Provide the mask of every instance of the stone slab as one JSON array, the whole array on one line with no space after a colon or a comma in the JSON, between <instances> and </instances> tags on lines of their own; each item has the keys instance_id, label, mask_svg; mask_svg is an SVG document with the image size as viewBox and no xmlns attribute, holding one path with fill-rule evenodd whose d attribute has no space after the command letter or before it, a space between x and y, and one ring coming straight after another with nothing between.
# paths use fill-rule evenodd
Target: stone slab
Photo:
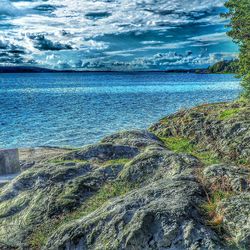
<instances>
[{"instance_id":1,"label":"stone slab","mask_svg":"<svg viewBox=\"0 0 250 250\"><path fill-rule=\"evenodd\" d=\"M19 152L18 150L19 149L1 149L0 152L0 175L13 174L20 172Z\"/></svg>"}]
</instances>

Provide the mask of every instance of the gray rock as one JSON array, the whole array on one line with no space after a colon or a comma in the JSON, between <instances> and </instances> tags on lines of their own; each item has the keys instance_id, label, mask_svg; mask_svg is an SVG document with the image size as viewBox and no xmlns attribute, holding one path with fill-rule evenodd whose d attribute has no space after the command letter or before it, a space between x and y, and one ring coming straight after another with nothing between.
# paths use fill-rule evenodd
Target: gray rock
<instances>
[{"instance_id":1,"label":"gray rock","mask_svg":"<svg viewBox=\"0 0 250 250\"><path fill-rule=\"evenodd\" d=\"M129 131L115 134L102 140L102 143L75 150L48 148L24 151L22 160L24 172L0 188L0 247L7 246L23 249L40 249L95 250L102 249L129 250L205 249L230 249L220 232L208 226L200 205L208 200L196 176L196 170L205 167L197 158L187 154L180 154L169 151L157 137L146 131ZM150 129L160 136L171 136L189 138L195 146L199 146L201 151L215 153L226 161L234 160L247 165L250 158L249 107L232 104L215 104L202 106L172 115L157 124ZM231 163L209 166L204 169L204 177L210 185L229 184L232 196L215 204L218 213L223 215L222 225L226 235L230 236L237 243L232 249L248 249L250 236L249 230L250 226L249 170L235 166ZM229 118L221 119L220 113L233 108L244 108L244 112L229 113ZM43 240L38 247L30 244L30 238L36 242Z\"/></svg>"},{"instance_id":2,"label":"gray rock","mask_svg":"<svg viewBox=\"0 0 250 250\"><path fill-rule=\"evenodd\" d=\"M211 150L226 161L234 161L245 164L250 163L250 104L221 103L216 104L202 105L191 109L178 112L163 119L151 127L150 131L161 137L175 136L188 138L197 144L201 148ZM224 112L229 112L229 117L221 118L221 114L228 114Z\"/></svg>"},{"instance_id":3,"label":"gray rock","mask_svg":"<svg viewBox=\"0 0 250 250\"><path fill-rule=\"evenodd\" d=\"M13 174L20 172L20 166L18 149L3 149L1 150L0 151L0 175Z\"/></svg>"},{"instance_id":4,"label":"gray rock","mask_svg":"<svg viewBox=\"0 0 250 250\"><path fill-rule=\"evenodd\" d=\"M122 168L120 165L112 166L110 165L101 167L87 163L83 164L77 163L73 164L59 164L43 163L42 166L30 168L22 173L16 178L2 188L0 195L0 223L3 227L0 226L0 240L4 243L25 249L31 249L27 244L28 236L40 225L48 222L54 218L70 212L80 207L85 200L95 194L104 184L117 178Z\"/></svg>"},{"instance_id":5,"label":"gray rock","mask_svg":"<svg viewBox=\"0 0 250 250\"><path fill-rule=\"evenodd\" d=\"M196 182L191 181L175 180L166 179L137 190L133 191L124 197L114 199L96 211L84 217L58 229L50 239L44 249L73 249L96 249L117 249L132 249L210 249L223 249L223 246L214 232L203 224L203 220L197 208L202 200L202 192Z\"/></svg>"},{"instance_id":6,"label":"gray rock","mask_svg":"<svg viewBox=\"0 0 250 250\"><path fill-rule=\"evenodd\" d=\"M193 174L194 170L201 166L200 161L196 158L192 156L184 154L177 154L160 147L148 147L145 151L133 158L130 162L126 164L123 170L120 175L120 178L129 182L137 183L137 184L146 182L147 183L167 177L175 177L179 175L183 175L187 176Z\"/></svg>"},{"instance_id":7,"label":"gray rock","mask_svg":"<svg viewBox=\"0 0 250 250\"><path fill-rule=\"evenodd\" d=\"M234 196L221 203L218 210L219 213L223 214L223 223L226 230L228 234L232 237L236 244L235 248L240 249L249 249L250 243L250 193L242 193L242 194Z\"/></svg>"},{"instance_id":8,"label":"gray rock","mask_svg":"<svg viewBox=\"0 0 250 250\"><path fill-rule=\"evenodd\" d=\"M208 182L212 185L214 184L218 184L222 186L223 186L224 184L225 188L232 189L232 191L238 192L247 191L250 189L250 185L249 181L250 171L241 167L232 166L224 164L217 164L205 168L203 172L204 176Z\"/></svg>"},{"instance_id":9,"label":"gray rock","mask_svg":"<svg viewBox=\"0 0 250 250\"><path fill-rule=\"evenodd\" d=\"M80 160L97 160L104 161L117 159L122 158L131 158L138 154L139 152L138 148L129 146L122 145L118 145L106 144L102 143L104 144L98 144L89 146L84 148L80 150L76 150L62 156L61 155L61 159L66 160L73 160L71 159Z\"/></svg>"},{"instance_id":10,"label":"gray rock","mask_svg":"<svg viewBox=\"0 0 250 250\"><path fill-rule=\"evenodd\" d=\"M133 130L135 131L126 131L117 133L112 135L105 138L100 142L105 143L109 143L121 145L127 145L140 148L143 147L154 145L159 146L163 146L163 144L159 139L159 138L152 133L151 133L146 130L141 130L143 131L137 130Z\"/></svg>"}]
</instances>

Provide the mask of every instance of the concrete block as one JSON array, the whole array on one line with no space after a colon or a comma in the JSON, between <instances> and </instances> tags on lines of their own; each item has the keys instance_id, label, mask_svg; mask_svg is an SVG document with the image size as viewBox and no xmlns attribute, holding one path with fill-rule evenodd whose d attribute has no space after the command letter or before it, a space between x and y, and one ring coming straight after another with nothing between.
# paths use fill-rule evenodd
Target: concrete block
<instances>
[{"instance_id":1,"label":"concrete block","mask_svg":"<svg viewBox=\"0 0 250 250\"><path fill-rule=\"evenodd\" d=\"M0 150L0 175L13 174L20 172L20 168L19 155L18 149L4 149Z\"/></svg>"}]
</instances>

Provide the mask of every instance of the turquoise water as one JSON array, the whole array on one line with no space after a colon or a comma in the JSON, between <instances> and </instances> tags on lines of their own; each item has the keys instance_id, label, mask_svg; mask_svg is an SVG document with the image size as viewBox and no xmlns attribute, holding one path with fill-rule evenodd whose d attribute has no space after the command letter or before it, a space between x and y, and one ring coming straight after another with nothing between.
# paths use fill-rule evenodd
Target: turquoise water
<instances>
[{"instance_id":1,"label":"turquoise water","mask_svg":"<svg viewBox=\"0 0 250 250\"><path fill-rule=\"evenodd\" d=\"M42 74L0 74L0 148L47 146L72 146L77 147L96 142L102 137L119 130L146 128L164 116L183 108L191 107L198 104L205 103L231 100L238 96L240 90L239 81L232 75L207 75L152 73L74 73L69 74L63 73Z\"/></svg>"}]
</instances>

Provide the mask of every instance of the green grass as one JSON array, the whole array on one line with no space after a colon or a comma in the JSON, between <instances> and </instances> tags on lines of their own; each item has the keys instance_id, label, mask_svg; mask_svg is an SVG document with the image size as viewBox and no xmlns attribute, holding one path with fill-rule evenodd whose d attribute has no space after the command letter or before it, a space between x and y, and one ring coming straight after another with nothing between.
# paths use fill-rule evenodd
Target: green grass
<instances>
[{"instance_id":1,"label":"green grass","mask_svg":"<svg viewBox=\"0 0 250 250\"><path fill-rule=\"evenodd\" d=\"M228 192L220 190L218 190L209 195L209 199L201 205L201 208L207 219L207 224L216 229L221 230L223 229L223 213L218 213L218 208L222 201L227 199L234 195L234 193L232 192Z\"/></svg>"},{"instance_id":2,"label":"green grass","mask_svg":"<svg viewBox=\"0 0 250 250\"><path fill-rule=\"evenodd\" d=\"M211 165L215 164L220 163L220 160L215 156L213 152L209 151L203 151L201 152L198 146L191 143L189 139L180 137L169 137L165 138L160 138L164 143L167 148L177 153L186 153L194 156L201 160L205 165Z\"/></svg>"},{"instance_id":3,"label":"green grass","mask_svg":"<svg viewBox=\"0 0 250 250\"><path fill-rule=\"evenodd\" d=\"M239 113L241 109L239 108L232 108L234 109L229 109L224 111L219 114L219 119L222 120L226 120L234 117Z\"/></svg>"},{"instance_id":4,"label":"green grass","mask_svg":"<svg viewBox=\"0 0 250 250\"><path fill-rule=\"evenodd\" d=\"M168 137L166 138L160 138L164 143L166 147L175 152L180 153L190 153L190 154L194 151L194 147L190 142L188 139L179 137Z\"/></svg>"},{"instance_id":5,"label":"green grass","mask_svg":"<svg viewBox=\"0 0 250 250\"><path fill-rule=\"evenodd\" d=\"M77 210L68 214L64 215L59 218L49 221L49 223L45 223L38 228L34 232L29 239L29 243L32 248L37 249L41 249L46 243L49 237L60 227L69 223L73 221L81 218L93 212L105 204L109 199L120 196L124 195L135 187L127 183L121 182L115 182L111 183L105 185L94 195L86 200L81 207Z\"/></svg>"},{"instance_id":6,"label":"green grass","mask_svg":"<svg viewBox=\"0 0 250 250\"><path fill-rule=\"evenodd\" d=\"M218 190L214 192L210 195L209 201L202 204L202 209L203 207L207 214L215 212L218 205L223 199L226 199L232 196L232 192L227 192L220 190Z\"/></svg>"},{"instance_id":7,"label":"green grass","mask_svg":"<svg viewBox=\"0 0 250 250\"><path fill-rule=\"evenodd\" d=\"M217 164L221 162L220 159L213 154L213 152L209 151L206 151L202 152L193 152L193 155L197 157L199 159L207 166Z\"/></svg>"}]
</instances>

